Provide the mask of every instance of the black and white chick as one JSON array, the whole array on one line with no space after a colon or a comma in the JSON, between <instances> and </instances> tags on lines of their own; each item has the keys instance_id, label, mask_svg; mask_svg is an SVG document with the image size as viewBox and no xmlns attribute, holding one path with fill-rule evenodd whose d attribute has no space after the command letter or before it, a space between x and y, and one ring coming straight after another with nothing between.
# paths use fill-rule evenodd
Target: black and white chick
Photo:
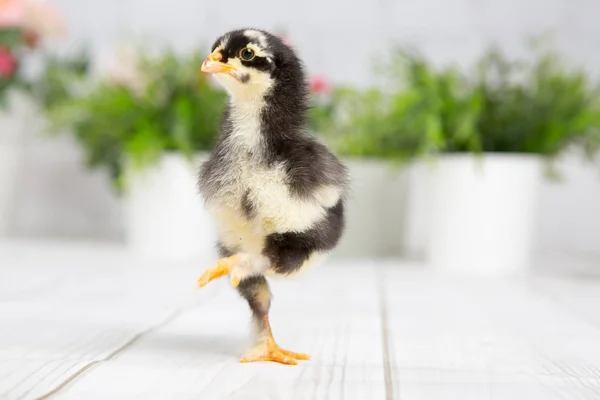
<instances>
[{"instance_id":1,"label":"black and white chick","mask_svg":"<svg viewBox=\"0 0 600 400\"><path fill-rule=\"evenodd\" d=\"M268 361L292 364L310 357L281 349L273 339L268 316L272 295L265 276L288 277L315 265L337 245L344 228L344 205L349 181L346 167L316 138L307 131L307 115L309 104L309 91L302 63L293 49L276 36L257 28L230 31L218 38L201 70L213 74L228 92L228 102L216 146L209 159L201 168L199 179L200 189L207 208L216 221L221 259L201 276L198 282L200 288L215 278L229 275L232 284L249 303L257 330L256 341L241 362Z\"/></svg>"}]
</instances>

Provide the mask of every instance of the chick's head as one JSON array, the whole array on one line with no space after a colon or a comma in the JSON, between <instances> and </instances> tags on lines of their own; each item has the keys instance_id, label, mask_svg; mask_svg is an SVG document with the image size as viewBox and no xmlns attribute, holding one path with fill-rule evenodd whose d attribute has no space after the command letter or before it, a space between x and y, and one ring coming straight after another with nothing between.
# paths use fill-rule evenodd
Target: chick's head
<instances>
[{"instance_id":1,"label":"chick's head","mask_svg":"<svg viewBox=\"0 0 600 400\"><path fill-rule=\"evenodd\" d=\"M278 37L263 30L251 29L241 29L228 32L217 39L212 47L212 51L202 65L202 71L214 74L215 77L234 98L251 98L263 97L277 85L283 83L293 84L299 81L303 81L303 75L301 63L293 50Z\"/></svg>"}]
</instances>

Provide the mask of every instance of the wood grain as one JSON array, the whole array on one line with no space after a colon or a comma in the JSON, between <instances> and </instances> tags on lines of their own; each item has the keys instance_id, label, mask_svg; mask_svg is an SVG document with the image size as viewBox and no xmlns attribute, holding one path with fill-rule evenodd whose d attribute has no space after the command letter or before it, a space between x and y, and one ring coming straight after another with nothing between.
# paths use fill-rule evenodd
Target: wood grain
<instances>
[{"instance_id":1,"label":"wood grain","mask_svg":"<svg viewBox=\"0 0 600 400\"><path fill-rule=\"evenodd\" d=\"M382 348L375 275L369 268L348 266L344 268L325 266L299 281L272 281L274 296L271 319L275 336L282 347L312 355L314 359L292 367L269 363L240 364L238 360L245 348L250 333L248 307L224 281L218 282L219 292L210 301L203 303L183 314L169 325L146 336L113 361L100 366L68 387L56 398L109 398L125 394L132 398L162 398L176 394L176 398L237 399L370 399L385 398L385 392Z\"/></svg>"},{"instance_id":2,"label":"wood grain","mask_svg":"<svg viewBox=\"0 0 600 400\"><path fill-rule=\"evenodd\" d=\"M296 399L509 400L600 399L600 282L585 274L578 277L536 275L519 280L493 279L437 275L420 266L397 261L375 262L329 262L297 280L270 281L274 296L271 317L275 337L284 349L312 354L313 359L293 367L267 363L239 364L250 335L250 313L246 304L223 278L196 292L194 282L208 262L173 264L131 259L122 249L104 246L31 243L0 244L0 399Z\"/></svg>"},{"instance_id":3,"label":"wood grain","mask_svg":"<svg viewBox=\"0 0 600 400\"><path fill-rule=\"evenodd\" d=\"M585 284L580 282L570 289L571 295L563 292L564 299L552 299L532 288L532 281L440 277L420 272L414 274L390 270L387 280L390 293L390 320L394 365L394 381L403 399L549 399L600 399L600 330L574 314L576 308L581 311L586 303L569 301L572 312L563 307L563 300L576 298L575 289ZM599 284L587 282L598 290Z\"/></svg>"},{"instance_id":4,"label":"wood grain","mask_svg":"<svg viewBox=\"0 0 600 400\"><path fill-rule=\"evenodd\" d=\"M51 244L3 244L0 248L0 399L35 399L45 396L93 364L103 361L143 332L162 322L181 307L194 292L195 269L188 265L159 265L130 259L122 250L95 245L61 246Z\"/></svg>"}]
</instances>

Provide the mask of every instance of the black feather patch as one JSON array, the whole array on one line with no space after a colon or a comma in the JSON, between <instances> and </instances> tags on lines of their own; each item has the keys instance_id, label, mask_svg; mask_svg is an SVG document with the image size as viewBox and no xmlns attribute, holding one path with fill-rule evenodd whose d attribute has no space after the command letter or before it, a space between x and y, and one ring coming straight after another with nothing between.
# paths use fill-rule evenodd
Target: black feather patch
<instances>
[{"instance_id":1,"label":"black feather patch","mask_svg":"<svg viewBox=\"0 0 600 400\"><path fill-rule=\"evenodd\" d=\"M342 234L345 225L344 216L344 205L342 199L336 205L328 210L324 218L308 231L302 232L292 232L271 234L267 237L263 254L270 259L275 272L282 274L288 274L294 272L299 269L308 258L316 251L325 251L333 249L337 244Z\"/></svg>"},{"instance_id":2,"label":"black feather patch","mask_svg":"<svg viewBox=\"0 0 600 400\"><path fill-rule=\"evenodd\" d=\"M239 77L239 78L242 83L246 83L249 82L250 78L250 75L248 74L241 74Z\"/></svg>"},{"instance_id":3,"label":"black feather patch","mask_svg":"<svg viewBox=\"0 0 600 400\"><path fill-rule=\"evenodd\" d=\"M246 299L251 310L252 310L254 323L259 332L266 332L268 328L266 325L264 318L268 314L271 301L271 295L268 283L263 275L259 275L249 277L241 281L237 289L241 296Z\"/></svg>"},{"instance_id":4,"label":"black feather patch","mask_svg":"<svg viewBox=\"0 0 600 400\"><path fill-rule=\"evenodd\" d=\"M250 220L254 218L256 214L256 211L254 206L251 201L249 196L250 194L250 190L248 189L244 194L242 197L241 204L241 208L244 215L248 220Z\"/></svg>"},{"instance_id":5,"label":"black feather patch","mask_svg":"<svg viewBox=\"0 0 600 400\"><path fill-rule=\"evenodd\" d=\"M218 241L216 245L218 253L221 258L229 257L235 254L235 251L232 250L228 248L220 242L219 243Z\"/></svg>"}]
</instances>

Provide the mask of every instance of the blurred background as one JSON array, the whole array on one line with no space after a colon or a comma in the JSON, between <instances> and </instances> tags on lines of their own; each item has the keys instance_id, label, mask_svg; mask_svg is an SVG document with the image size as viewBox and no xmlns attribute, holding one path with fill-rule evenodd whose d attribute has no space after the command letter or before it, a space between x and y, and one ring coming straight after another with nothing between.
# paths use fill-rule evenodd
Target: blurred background
<instances>
[{"instance_id":1,"label":"blurred background","mask_svg":"<svg viewBox=\"0 0 600 400\"><path fill-rule=\"evenodd\" d=\"M398 257L422 259L440 267L481 271L515 271L577 259L566 267L597 265L600 254L600 170L594 156L599 145L600 95L598 88L600 27L597 23L600 7L594 0L458 0L322 2L310 0L301 2L157 0L53 1L0 0L0 231L4 240L88 241L118 244L143 257L173 259L212 255L214 234L195 187L196 171L215 139L225 94L198 70L215 38L229 29L250 26L274 31L296 48L307 66L313 97L310 126L352 168L353 186L348 231L335 257Z\"/></svg>"}]
</instances>

